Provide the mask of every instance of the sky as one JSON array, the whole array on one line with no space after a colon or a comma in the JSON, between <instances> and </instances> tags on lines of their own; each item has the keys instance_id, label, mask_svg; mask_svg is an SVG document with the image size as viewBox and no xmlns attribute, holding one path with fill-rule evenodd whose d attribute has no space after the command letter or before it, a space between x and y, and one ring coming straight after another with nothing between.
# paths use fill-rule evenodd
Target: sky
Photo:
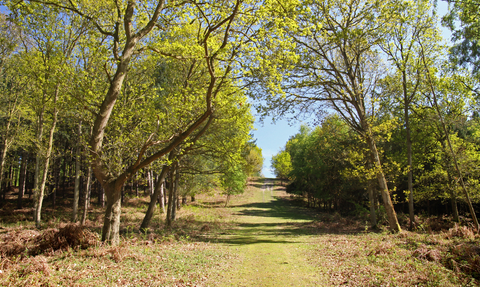
<instances>
[{"instance_id":1,"label":"sky","mask_svg":"<svg viewBox=\"0 0 480 287\"><path fill-rule=\"evenodd\" d=\"M255 129L253 132L254 138L258 147L262 148L262 154L264 158L264 163L262 172L265 177L272 178L275 176L271 167L271 157L279 152L284 147L289 138L299 132L302 122L293 122L289 124L287 120L276 120L274 124L270 118L266 118L262 123L257 120L254 125ZM441 17L446 14L448 10L448 4L443 1L438 1L438 13ZM442 28L442 35L446 41L450 41L451 34L449 30Z\"/></svg>"},{"instance_id":2,"label":"sky","mask_svg":"<svg viewBox=\"0 0 480 287\"><path fill-rule=\"evenodd\" d=\"M261 148L264 159L264 163L262 172L265 177L272 178L275 176L271 167L271 157L279 152L285 145L289 138L299 132L301 122L296 122L292 125L289 124L287 120L276 120L274 124L270 118L267 118L261 123L257 120L254 125L256 130L253 133L257 146Z\"/></svg>"}]
</instances>

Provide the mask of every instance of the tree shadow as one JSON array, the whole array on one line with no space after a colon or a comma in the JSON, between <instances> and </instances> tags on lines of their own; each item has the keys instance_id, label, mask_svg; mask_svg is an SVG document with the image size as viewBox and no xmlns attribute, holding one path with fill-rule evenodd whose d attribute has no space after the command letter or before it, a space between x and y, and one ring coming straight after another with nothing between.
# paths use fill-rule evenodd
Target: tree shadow
<instances>
[{"instance_id":1,"label":"tree shadow","mask_svg":"<svg viewBox=\"0 0 480 287\"><path fill-rule=\"evenodd\" d=\"M294 200L280 196L273 196L273 200L262 202L249 203L249 204L232 205L232 207L239 208L245 208L237 212L236 215L243 216L268 217L278 218L282 218L288 220L314 220L316 215L317 214L308 209L297 204Z\"/></svg>"},{"instance_id":2,"label":"tree shadow","mask_svg":"<svg viewBox=\"0 0 480 287\"><path fill-rule=\"evenodd\" d=\"M198 201L191 203L189 205L196 206L203 208L224 208L225 206L225 200L218 200L216 201Z\"/></svg>"},{"instance_id":3,"label":"tree shadow","mask_svg":"<svg viewBox=\"0 0 480 287\"><path fill-rule=\"evenodd\" d=\"M264 238L260 238L257 236L232 236L228 237L224 237L216 238L216 243L219 243L231 245L241 245L260 244L264 243L273 244L292 244L299 243L299 242L284 240L268 239Z\"/></svg>"},{"instance_id":4,"label":"tree shadow","mask_svg":"<svg viewBox=\"0 0 480 287\"><path fill-rule=\"evenodd\" d=\"M248 185L254 187L258 189L261 189L263 187L265 179L263 178L254 178L249 181Z\"/></svg>"},{"instance_id":5,"label":"tree shadow","mask_svg":"<svg viewBox=\"0 0 480 287\"><path fill-rule=\"evenodd\" d=\"M239 210L234 214L240 217L255 217L259 218L259 223L240 222L235 224L216 238L215 242L234 245L266 243L298 243L298 236L307 236L327 234L357 234L362 232L366 229L360 222L335 215L323 214L318 213L313 210L300 205L298 201L286 196L274 196L273 199L265 202L257 202L232 206ZM277 222L268 222L270 221L279 221Z\"/></svg>"}]
</instances>

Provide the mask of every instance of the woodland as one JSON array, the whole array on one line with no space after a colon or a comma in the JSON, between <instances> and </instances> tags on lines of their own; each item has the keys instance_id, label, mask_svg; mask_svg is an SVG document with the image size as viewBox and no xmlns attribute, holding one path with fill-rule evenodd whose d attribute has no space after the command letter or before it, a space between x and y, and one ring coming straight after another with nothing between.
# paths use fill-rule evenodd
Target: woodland
<instances>
[{"instance_id":1,"label":"woodland","mask_svg":"<svg viewBox=\"0 0 480 287\"><path fill-rule=\"evenodd\" d=\"M307 6L288 35L292 40L285 45L294 45L298 60L284 67L286 77L270 83L285 97L279 101L269 98L275 106L277 114L282 115L289 112L289 105L300 106L301 113L316 115L318 125L314 129L304 125L271 160L277 176L287 181L289 192L306 197L308 205L325 210L333 210L347 214L364 213L369 214L372 227L378 226L377 214L388 221L391 231L401 231L395 208L403 214L408 214L408 227L410 231L417 227L415 214L446 215L455 223L464 217L474 229L480 230L474 207L479 201L478 168L479 160L478 123L478 91L477 17L472 14L479 5L471 0L451 3L449 14L439 19L433 4L425 0L414 3L389 3L377 8L377 3L366 2L355 7L339 2L318 4L318 9ZM440 23L453 30L452 46L445 44L440 35ZM307 30L314 22L323 29ZM378 14L370 14L374 9L380 9Z\"/></svg>"},{"instance_id":2,"label":"woodland","mask_svg":"<svg viewBox=\"0 0 480 287\"><path fill-rule=\"evenodd\" d=\"M292 197L319 211L368 219L366 230L387 230L392 234L401 234L405 228L412 232L433 229L421 217L436 216L436 221L477 233L480 227L475 212L480 206L480 172L479 37L478 0L450 1L447 15L438 15L435 1L390 0L386 1L352 0L298 1L294 0L144 1L0 0L0 198L2 225L29 225L39 231L51 226L52 217L44 211L69 210L53 220L72 223L70 233L85 225L94 210L101 210L101 243L110 246L120 246L124 233L125 203L144 197L140 218L133 228L140 234L150 234L154 215L160 213L166 230L171 230L181 207L209 194L221 194L226 207L233 195L241 195L256 176L260 176L264 157L251 134L256 116L307 122L272 159L272 168ZM453 39L442 39L442 29L450 29ZM473 259L480 267L480 253ZM18 218L10 216L24 210Z\"/></svg>"}]
</instances>

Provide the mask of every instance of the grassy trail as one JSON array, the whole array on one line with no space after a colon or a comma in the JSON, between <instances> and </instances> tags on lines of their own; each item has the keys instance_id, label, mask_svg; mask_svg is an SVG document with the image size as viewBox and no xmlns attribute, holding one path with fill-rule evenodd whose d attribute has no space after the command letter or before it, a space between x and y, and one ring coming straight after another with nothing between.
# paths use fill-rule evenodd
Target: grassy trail
<instances>
[{"instance_id":1,"label":"grassy trail","mask_svg":"<svg viewBox=\"0 0 480 287\"><path fill-rule=\"evenodd\" d=\"M480 286L477 278L480 273L479 236L468 229L458 227L445 232L432 233L424 232L403 232L395 235L388 232L370 232L365 226L365 221L344 217L338 214L321 213L305 208L295 200L291 200L281 186L274 186L271 180L255 179L250 184L245 193L232 199L230 207L224 207L224 197L203 196L195 203L182 208L172 230L166 230L162 220L157 220L149 234L135 233L134 229L141 221L150 196L129 199L124 206L122 241L119 246L99 245L95 239L93 245L86 249L74 248L52 250L53 246L60 241L58 236L52 236L56 229L45 230L43 234L36 229L33 222L0 225L0 286L233 286L431 286ZM47 238L49 243L39 255L28 254L28 250L36 250ZM102 220L90 221L92 230L101 230ZM9 252L17 252L15 256L2 257ZM103 208L97 207L97 214L103 214ZM56 224L52 228L64 228ZM90 230L90 235L97 238Z\"/></svg>"},{"instance_id":2,"label":"grassy trail","mask_svg":"<svg viewBox=\"0 0 480 287\"><path fill-rule=\"evenodd\" d=\"M323 281L315 267L309 264L306 260L305 252L307 252L308 244L312 241L312 237L301 228L302 223L311 222L311 217L299 212L299 208L291 206L287 200L281 198L286 194L273 186L273 182L266 179L263 184L259 183L246 203L232 207L236 220L236 227L218 238L221 243L225 245L233 252L237 254L239 259L232 264L231 272L224 275L223 286L318 286Z\"/></svg>"}]
</instances>

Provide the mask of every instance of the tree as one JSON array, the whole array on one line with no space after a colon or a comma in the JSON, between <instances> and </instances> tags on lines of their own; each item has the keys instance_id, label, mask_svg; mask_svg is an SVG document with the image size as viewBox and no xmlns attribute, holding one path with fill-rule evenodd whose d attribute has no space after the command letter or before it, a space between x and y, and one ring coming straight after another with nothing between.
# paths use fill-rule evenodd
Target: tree
<instances>
[{"instance_id":1,"label":"tree","mask_svg":"<svg viewBox=\"0 0 480 287\"><path fill-rule=\"evenodd\" d=\"M181 152L175 151L170 153L168 159L162 163L162 170L156 184L156 188L140 228L142 230L146 230L154 213L156 200L162 194L161 185L166 175L176 163L179 163L179 187L185 193L195 194L197 190L218 181L210 177L216 177L223 172L226 162L232 161L237 162L242 162L240 152L246 150L247 142L250 138L249 133L253 126L253 118L248 104L238 104L246 102L246 97L239 86L229 79L224 79L224 86L219 92L215 101L215 115L208 120L205 124L188 139L178 146ZM186 109L193 115L190 120L195 119L195 111L198 111L198 106L184 101L184 97L174 96L178 94L183 94L182 89L201 88L205 75L202 66L195 63L195 67L187 66L182 69L182 64L177 63L177 69L169 69L170 73L162 73L162 80L170 83L167 88L159 91L162 95L162 107L167 109L172 114L178 109L179 117L168 117L168 123L174 127L188 120ZM189 187L194 183L185 183L186 177L200 184L193 188ZM178 79L185 83L181 85L171 85ZM185 75L179 77L180 71L185 71ZM165 94L165 90L171 90ZM208 177L207 179L201 177Z\"/></svg>"},{"instance_id":2,"label":"tree","mask_svg":"<svg viewBox=\"0 0 480 287\"><path fill-rule=\"evenodd\" d=\"M19 59L17 53L21 40L19 27L7 20L4 15L0 13L0 86L1 102L0 119L1 123L0 148L0 204L4 203L6 190L3 190L3 186L7 155L21 132L22 122L27 113L23 105L25 98L25 92L28 81L26 77L19 74Z\"/></svg>"},{"instance_id":3,"label":"tree","mask_svg":"<svg viewBox=\"0 0 480 287\"><path fill-rule=\"evenodd\" d=\"M438 35L436 34L434 17L432 9L429 1L418 1L413 3L402 1L392 1L392 5L390 13L391 17L384 27L386 31L384 41L379 45L385 53L398 74L399 82L393 82L398 78L392 79L392 84L400 83L400 87L401 95L397 101L402 102L405 127L406 155L407 159L406 165L408 176L408 183L410 230L414 229L415 221L414 212L412 150L412 144L410 122L410 106L417 96L421 84L424 80L424 69L420 55L420 46L419 42L431 45L428 57L439 48L437 43L439 42Z\"/></svg>"},{"instance_id":4,"label":"tree","mask_svg":"<svg viewBox=\"0 0 480 287\"><path fill-rule=\"evenodd\" d=\"M232 195L240 194L244 192L244 189L246 185L247 176L240 165L236 164L238 165L233 165L229 167L226 171L221 177L221 184L227 197L225 204L226 207L229 202Z\"/></svg>"},{"instance_id":5,"label":"tree","mask_svg":"<svg viewBox=\"0 0 480 287\"><path fill-rule=\"evenodd\" d=\"M272 155L271 163L272 167L277 178L279 178L283 180L288 180L290 174L292 170L292 166L290 154L286 151L285 150L281 150L280 152L273 156Z\"/></svg>"},{"instance_id":6,"label":"tree","mask_svg":"<svg viewBox=\"0 0 480 287\"><path fill-rule=\"evenodd\" d=\"M392 231L397 232L401 231L391 199L372 128L372 120L369 116L367 107L375 105L374 91L383 72L380 57L375 47L382 38L381 29L388 19L383 18L386 6L378 2L356 1L326 1L319 3L310 0L297 5L289 3L267 7L273 10L269 16L274 19L283 19L268 22L265 26L265 34L274 35L273 39L266 38L264 45L267 51L261 52L267 55L262 59L257 58L259 68L250 72L251 77L261 83L266 92L260 93L269 105L267 109L276 109L278 114L285 114L293 105L302 112L323 108L327 105L332 108L358 133L364 138L369 147L381 193Z\"/></svg>"},{"instance_id":7,"label":"tree","mask_svg":"<svg viewBox=\"0 0 480 287\"><path fill-rule=\"evenodd\" d=\"M78 40L86 32L85 22L79 17L59 14L53 9L39 5L35 5L36 14L27 17L28 13L20 11L15 20L22 29L24 34L22 56L22 73L31 78L31 86L29 91L31 95L28 103L36 118L35 137L36 160L34 182L34 219L36 226L40 227L42 207L54 145L54 136L60 111L68 89L66 80L71 72L69 62Z\"/></svg>"},{"instance_id":8,"label":"tree","mask_svg":"<svg viewBox=\"0 0 480 287\"><path fill-rule=\"evenodd\" d=\"M248 177L257 176L255 177L261 176L263 165L264 159L262 155L262 149L257 146L254 142L248 142L244 147L242 154L246 162L244 169Z\"/></svg>"},{"instance_id":9,"label":"tree","mask_svg":"<svg viewBox=\"0 0 480 287\"><path fill-rule=\"evenodd\" d=\"M119 240L119 229L121 209L121 190L124 183L138 171L156 160L164 157L181 144L198 129L202 127L213 115L216 96L224 84L224 80L231 70L230 66L236 58L241 45L229 43L234 40L248 39L247 33L255 19L243 13L241 21L239 12L245 6L255 7L255 3L249 3L240 1L216 3L212 6L205 3L187 2L166 4L164 0L154 1L138 6L135 0L105 6L103 2L80 1L82 2L60 1L39 2L57 8L65 13L79 15L94 28L90 32L93 36L90 45L95 46L99 38L101 43L109 43L111 55L102 64L108 78L106 93L100 98L101 106L95 109L94 121L90 143L90 150L93 172L105 190L107 201L102 239L116 245ZM206 81L200 89L190 91L197 95L203 95L197 105L197 112L201 111L200 115L169 133L166 137L162 137L155 133L155 124L151 123L153 133L143 136L144 142L139 146L136 159L118 170L109 170L109 163L116 161L105 156L104 151L105 136L109 132L110 122L119 98L126 96L124 85L130 70L143 59L153 53L178 60L189 59L195 60L206 68ZM22 2L21 8L30 8L33 2ZM17 8L16 3L9 3L12 9Z\"/></svg>"},{"instance_id":10,"label":"tree","mask_svg":"<svg viewBox=\"0 0 480 287\"><path fill-rule=\"evenodd\" d=\"M463 0L461 1L447 0L450 9L448 14L443 17L442 22L446 26L452 31L452 41L456 43L451 49L451 60L456 64L463 66L471 66L474 74L478 76L480 69L480 21L478 15L480 4L479 0ZM460 27L455 26L460 21Z\"/></svg>"}]
</instances>

